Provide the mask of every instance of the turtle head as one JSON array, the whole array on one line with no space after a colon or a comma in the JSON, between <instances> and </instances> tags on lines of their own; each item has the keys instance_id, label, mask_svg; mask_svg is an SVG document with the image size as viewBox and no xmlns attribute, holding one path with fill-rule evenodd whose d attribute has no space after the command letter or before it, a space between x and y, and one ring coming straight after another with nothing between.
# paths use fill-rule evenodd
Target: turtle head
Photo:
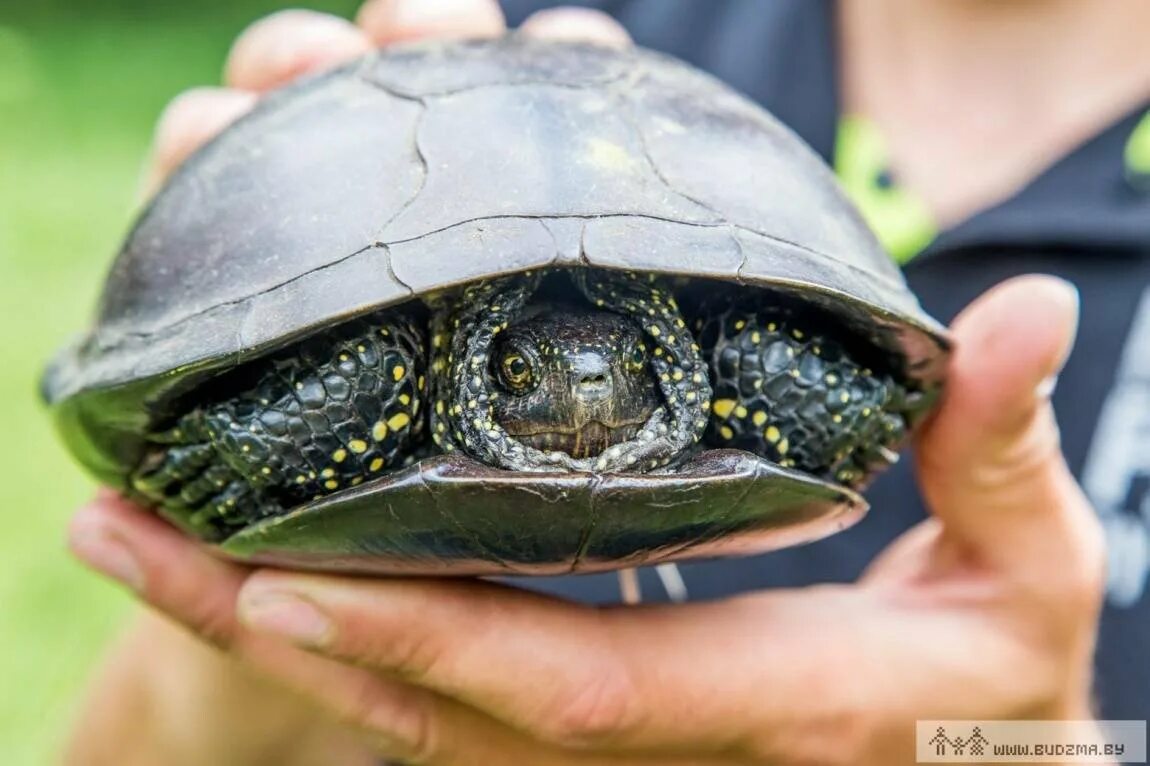
<instances>
[{"instance_id":1,"label":"turtle head","mask_svg":"<svg viewBox=\"0 0 1150 766\"><path fill-rule=\"evenodd\" d=\"M522 319L507 329L493 347L489 370L498 395L493 402L495 420L512 436L524 444L542 451L562 451L576 458L594 457L610 446L631 440L660 405L661 399L642 330L630 319L615 313L576 306L552 305L527 311Z\"/></svg>"},{"instance_id":2,"label":"turtle head","mask_svg":"<svg viewBox=\"0 0 1150 766\"><path fill-rule=\"evenodd\" d=\"M712 393L707 370L671 292L657 276L576 268L540 288L540 275L529 272L470 284L433 314L431 374L435 389L431 419L433 442L446 452L460 449L483 464L517 471L604 472L648 471L666 467L699 442L706 427Z\"/></svg>"}]
</instances>

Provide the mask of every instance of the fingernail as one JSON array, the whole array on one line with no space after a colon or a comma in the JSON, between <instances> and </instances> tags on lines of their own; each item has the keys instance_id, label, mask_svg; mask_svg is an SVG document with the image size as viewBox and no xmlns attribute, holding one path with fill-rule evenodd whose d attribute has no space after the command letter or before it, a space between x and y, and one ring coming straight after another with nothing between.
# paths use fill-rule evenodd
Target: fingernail
<instances>
[{"instance_id":1,"label":"fingernail","mask_svg":"<svg viewBox=\"0 0 1150 766\"><path fill-rule=\"evenodd\" d=\"M143 592L145 583L143 571L135 557L126 545L104 529L83 529L74 533L69 540L69 546L74 555L91 568L117 581L138 593Z\"/></svg>"},{"instance_id":2,"label":"fingernail","mask_svg":"<svg viewBox=\"0 0 1150 766\"><path fill-rule=\"evenodd\" d=\"M1039 383L1035 391L1036 397L1040 400L1046 400L1051 398L1056 388L1058 380L1058 373L1049 376Z\"/></svg>"},{"instance_id":3,"label":"fingernail","mask_svg":"<svg viewBox=\"0 0 1150 766\"><path fill-rule=\"evenodd\" d=\"M260 632L275 635L302 646L317 647L329 644L334 635L334 624L315 605L293 594L278 592L258 594L247 598L241 595L239 607L239 618L247 626Z\"/></svg>"},{"instance_id":4,"label":"fingernail","mask_svg":"<svg viewBox=\"0 0 1150 766\"><path fill-rule=\"evenodd\" d=\"M1056 370L1051 377L1056 381L1057 375L1065 365L1073 349L1079 318L1081 303L1080 293L1076 285L1068 280L1058 277L1050 278L1061 287L1062 295L1057 299L1069 309L1073 316L1073 325L1067 339L1067 345L1062 351ZM1054 380L1049 383L1050 390L1047 395L1054 390ZM1051 379L1047 378L1042 385L1046 385Z\"/></svg>"}]
</instances>

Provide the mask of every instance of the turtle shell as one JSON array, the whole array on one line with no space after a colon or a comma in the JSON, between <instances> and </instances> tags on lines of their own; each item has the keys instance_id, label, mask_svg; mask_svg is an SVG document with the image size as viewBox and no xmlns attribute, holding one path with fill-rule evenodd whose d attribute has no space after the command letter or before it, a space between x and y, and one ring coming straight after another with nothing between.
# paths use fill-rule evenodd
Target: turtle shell
<instances>
[{"instance_id":1,"label":"turtle shell","mask_svg":"<svg viewBox=\"0 0 1150 766\"><path fill-rule=\"evenodd\" d=\"M216 374L356 315L474 280L551 267L641 270L772 288L815 302L905 361L905 377L928 386L942 381L948 346L944 330L920 305L819 157L769 114L709 76L663 54L508 37L496 41L417 44L380 50L347 67L277 91L187 161L141 215L111 269L92 329L50 364L43 391L74 454L101 480L120 487L142 453L143 437L172 401ZM576 474L508 475L456 457L433 457L403 472L342 492L242 532L223 546L235 555L305 566L383 571L535 571L601 567L703 553L758 550L826 534L860 515L866 504L855 493L746 455L715 452L670 475L601 477ZM537 516L519 500L526 496L542 507Z\"/></svg>"}]
</instances>

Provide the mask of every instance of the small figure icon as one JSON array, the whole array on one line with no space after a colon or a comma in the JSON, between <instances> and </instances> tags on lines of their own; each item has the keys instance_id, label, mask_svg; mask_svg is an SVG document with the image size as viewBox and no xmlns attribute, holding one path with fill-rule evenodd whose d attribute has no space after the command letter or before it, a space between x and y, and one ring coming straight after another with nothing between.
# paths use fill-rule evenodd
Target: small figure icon
<instances>
[{"instance_id":1,"label":"small figure icon","mask_svg":"<svg viewBox=\"0 0 1150 766\"><path fill-rule=\"evenodd\" d=\"M947 754L947 747L955 745L947 735L943 726L938 726L935 736L928 740L928 744L935 746L935 754L939 756L943 756Z\"/></svg>"},{"instance_id":2,"label":"small figure icon","mask_svg":"<svg viewBox=\"0 0 1150 766\"><path fill-rule=\"evenodd\" d=\"M971 737L967 740L967 744L970 745L970 755L975 756L980 756L984 754L985 745L989 744L989 740L982 734L980 726L975 726L972 732Z\"/></svg>"}]
</instances>

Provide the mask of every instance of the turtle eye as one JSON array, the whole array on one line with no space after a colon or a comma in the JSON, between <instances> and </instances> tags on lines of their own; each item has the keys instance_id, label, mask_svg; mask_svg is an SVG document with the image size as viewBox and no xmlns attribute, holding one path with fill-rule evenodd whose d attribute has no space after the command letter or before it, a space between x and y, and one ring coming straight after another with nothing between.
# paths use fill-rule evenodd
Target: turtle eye
<instances>
[{"instance_id":1,"label":"turtle eye","mask_svg":"<svg viewBox=\"0 0 1150 766\"><path fill-rule=\"evenodd\" d=\"M516 351L509 351L503 355L499 367L501 383L512 393L521 394L528 392L535 384L533 369L527 359L520 353Z\"/></svg>"},{"instance_id":2,"label":"turtle eye","mask_svg":"<svg viewBox=\"0 0 1150 766\"><path fill-rule=\"evenodd\" d=\"M645 345L641 342L634 345L628 353L626 357L626 363L628 371L635 373L640 373L646 370L647 356Z\"/></svg>"}]
</instances>

